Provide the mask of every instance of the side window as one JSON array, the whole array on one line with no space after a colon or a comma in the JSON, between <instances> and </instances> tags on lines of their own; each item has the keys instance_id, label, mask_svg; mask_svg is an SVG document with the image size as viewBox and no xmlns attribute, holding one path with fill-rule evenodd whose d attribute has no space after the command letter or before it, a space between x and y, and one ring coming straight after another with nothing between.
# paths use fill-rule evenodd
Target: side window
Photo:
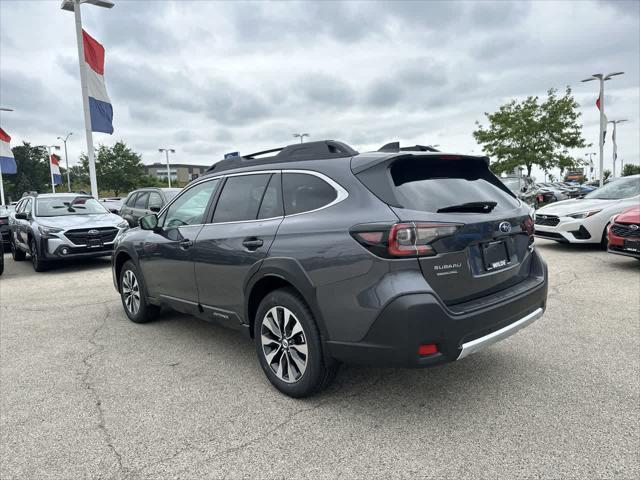
<instances>
[{"instance_id":1,"label":"side window","mask_svg":"<svg viewBox=\"0 0 640 480\"><path fill-rule=\"evenodd\" d=\"M126 202L126 206L134 208L133 207L135 204L136 198L138 194L139 193L131 193L129 197Z\"/></svg>"},{"instance_id":2,"label":"side window","mask_svg":"<svg viewBox=\"0 0 640 480\"><path fill-rule=\"evenodd\" d=\"M24 206L26 203L26 201L22 200L17 204L15 212L17 213L21 213L23 210Z\"/></svg>"},{"instance_id":3,"label":"side window","mask_svg":"<svg viewBox=\"0 0 640 480\"><path fill-rule=\"evenodd\" d=\"M30 214L32 211L33 204L31 198L29 198L25 203L23 211L28 214Z\"/></svg>"},{"instance_id":4,"label":"side window","mask_svg":"<svg viewBox=\"0 0 640 480\"><path fill-rule=\"evenodd\" d=\"M337 197L337 192L333 187L320 178L316 176L308 174L292 173L285 173L282 180L283 184L284 206L286 215L290 215L314 210L322 207L334 201Z\"/></svg>"},{"instance_id":5,"label":"side window","mask_svg":"<svg viewBox=\"0 0 640 480\"><path fill-rule=\"evenodd\" d=\"M219 182L219 178L201 183L187 190L174 201L167 210L164 226L173 228L188 225L194 225L203 223L203 219L210 199L216 188Z\"/></svg>"},{"instance_id":6,"label":"side window","mask_svg":"<svg viewBox=\"0 0 640 480\"><path fill-rule=\"evenodd\" d=\"M147 201L149 197L149 193L147 192L140 192L142 193L138 193L138 195L136 199L134 208L139 209L146 209L147 207Z\"/></svg>"},{"instance_id":7,"label":"side window","mask_svg":"<svg viewBox=\"0 0 640 480\"><path fill-rule=\"evenodd\" d=\"M148 205L148 209L152 209L150 208L155 207L159 209L163 206L163 202L162 198L159 193L155 192L150 192L149 197Z\"/></svg>"},{"instance_id":8,"label":"side window","mask_svg":"<svg viewBox=\"0 0 640 480\"><path fill-rule=\"evenodd\" d=\"M213 222L225 222L251 220L255 220L265 192L266 187L272 174L255 174L253 175L247 175L228 177L224 186L216 207L214 215Z\"/></svg>"},{"instance_id":9,"label":"side window","mask_svg":"<svg viewBox=\"0 0 640 480\"><path fill-rule=\"evenodd\" d=\"M258 215L258 219L264 219L277 217L281 217L284 213L283 208L282 197L281 174L273 174L265 191L259 211Z\"/></svg>"}]
</instances>

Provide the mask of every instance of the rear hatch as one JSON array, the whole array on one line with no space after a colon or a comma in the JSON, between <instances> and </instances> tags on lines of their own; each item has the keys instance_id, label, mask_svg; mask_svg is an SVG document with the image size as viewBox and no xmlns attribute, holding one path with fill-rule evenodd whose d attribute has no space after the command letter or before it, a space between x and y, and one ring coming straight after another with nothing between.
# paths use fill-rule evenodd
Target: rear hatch
<instances>
[{"instance_id":1,"label":"rear hatch","mask_svg":"<svg viewBox=\"0 0 640 480\"><path fill-rule=\"evenodd\" d=\"M425 279L446 304L453 305L483 297L515 285L529 278L533 223L529 215L529 209L514 196L489 169L487 157L463 156L430 153L426 154L399 154L378 162L352 163L353 172L375 195L389 205L401 223L413 229L417 249L416 255ZM393 230L388 240L393 241Z\"/></svg>"}]
</instances>

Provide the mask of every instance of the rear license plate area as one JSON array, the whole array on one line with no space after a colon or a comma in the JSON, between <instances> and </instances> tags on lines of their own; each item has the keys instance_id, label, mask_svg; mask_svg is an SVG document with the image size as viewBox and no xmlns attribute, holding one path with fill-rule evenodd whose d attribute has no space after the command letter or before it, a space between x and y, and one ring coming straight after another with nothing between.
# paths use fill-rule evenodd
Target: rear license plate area
<instances>
[{"instance_id":1,"label":"rear license plate area","mask_svg":"<svg viewBox=\"0 0 640 480\"><path fill-rule=\"evenodd\" d=\"M483 257L485 270L490 271L497 270L508 266L510 261L505 241L496 241L493 242L481 244L482 253Z\"/></svg>"},{"instance_id":2,"label":"rear license plate area","mask_svg":"<svg viewBox=\"0 0 640 480\"><path fill-rule=\"evenodd\" d=\"M640 253L640 240L625 240L624 243L624 249L632 252L639 253Z\"/></svg>"},{"instance_id":3,"label":"rear license plate area","mask_svg":"<svg viewBox=\"0 0 640 480\"><path fill-rule=\"evenodd\" d=\"M102 241L99 239L88 239L87 246L89 248L97 248L102 247Z\"/></svg>"}]
</instances>

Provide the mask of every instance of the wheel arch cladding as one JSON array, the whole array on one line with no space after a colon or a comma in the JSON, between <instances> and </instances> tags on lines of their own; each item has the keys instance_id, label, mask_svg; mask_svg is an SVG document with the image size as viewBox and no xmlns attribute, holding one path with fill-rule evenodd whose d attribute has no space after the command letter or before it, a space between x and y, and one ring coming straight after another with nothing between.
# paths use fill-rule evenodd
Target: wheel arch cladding
<instances>
[{"instance_id":1,"label":"wheel arch cladding","mask_svg":"<svg viewBox=\"0 0 640 480\"><path fill-rule=\"evenodd\" d=\"M257 273L250 280L245 288L245 321L249 326L251 338L254 336L254 327L255 315L262 299L272 291L281 288L290 288L300 295L312 312L322 338L326 339L326 330L317 304L315 287L298 262L293 259L267 259Z\"/></svg>"},{"instance_id":2,"label":"wheel arch cladding","mask_svg":"<svg viewBox=\"0 0 640 480\"><path fill-rule=\"evenodd\" d=\"M129 253L125 252L126 251L122 251L117 254L115 262L116 281L118 282L118 287L120 287L120 274L123 266L128 260L133 260Z\"/></svg>"}]
</instances>

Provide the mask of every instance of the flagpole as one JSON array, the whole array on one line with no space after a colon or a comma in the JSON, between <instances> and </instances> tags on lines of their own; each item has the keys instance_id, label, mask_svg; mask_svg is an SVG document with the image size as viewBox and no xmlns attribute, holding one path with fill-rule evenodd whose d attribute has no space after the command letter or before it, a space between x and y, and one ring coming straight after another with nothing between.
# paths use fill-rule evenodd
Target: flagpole
<instances>
[{"instance_id":1,"label":"flagpole","mask_svg":"<svg viewBox=\"0 0 640 480\"><path fill-rule=\"evenodd\" d=\"M0 205L5 205L5 199L4 192L3 179L1 167L1 161L0 163ZM13 110L12 108L2 107L0 107L0 111L12 112ZM9 144L9 148L10 150L10 146Z\"/></svg>"},{"instance_id":2,"label":"flagpole","mask_svg":"<svg viewBox=\"0 0 640 480\"><path fill-rule=\"evenodd\" d=\"M616 161L617 153L616 132L616 128L617 122L613 122L612 142L613 150L612 154L613 160L612 174L612 178L616 178Z\"/></svg>"},{"instance_id":3,"label":"flagpole","mask_svg":"<svg viewBox=\"0 0 640 480\"><path fill-rule=\"evenodd\" d=\"M91 121L85 65L81 15L80 6L80 0L74 0L74 9L76 33L80 73L82 97L84 115L86 139L87 143L87 151L89 171L91 194L94 198L98 199L98 193L95 164L94 148L92 134Z\"/></svg>"},{"instance_id":4,"label":"flagpole","mask_svg":"<svg viewBox=\"0 0 640 480\"><path fill-rule=\"evenodd\" d=\"M3 182L2 172L1 165L1 161L0 163L0 202L1 200L0 206L5 205L5 200Z\"/></svg>"},{"instance_id":5,"label":"flagpole","mask_svg":"<svg viewBox=\"0 0 640 480\"><path fill-rule=\"evenodd\" d=\"M51 166L52 165L52 161L51 146L47 146L48 157L48 161L50 169L50 174L52 189L52 193L56 194L55 189L55 183Z\"/></svg>"}]
</instances>

